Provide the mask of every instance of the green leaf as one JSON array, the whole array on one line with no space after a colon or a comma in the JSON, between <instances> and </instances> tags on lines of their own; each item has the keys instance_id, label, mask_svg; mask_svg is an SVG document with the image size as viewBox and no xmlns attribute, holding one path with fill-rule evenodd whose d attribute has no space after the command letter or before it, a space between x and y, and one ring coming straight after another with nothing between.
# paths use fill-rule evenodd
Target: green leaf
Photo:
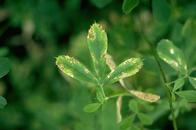
<instances>
[{"instance_id":1,"label":"green leaf","mask_svg":"<svg viewBox=\"0 0 196 130\"><path fill-rule=\"evenodd\" d=\"M8 58L0 57L0 78L1 78L7 74L9 72L10 68L10 60Z\"/></svg>"},{"instance_id":2,"label":"green leaf","mask_svg":"<svg viewBox=\"0 0 196 130\"><path fill-rule=\"evenodd\" d=\"M138 113L138 105L137 101L133 100L130 100L129 103L129 109L135 113Z\"/></svg>"},{"instance_id":3,"label":"green leaf","mask_svg":"<svg viewBox=\"0 0 196 130\"><path fill-rule=\"evenodd\" d=\"M196 89L196 77L189 77L189 80L191 84L192 84L195 89Z\"/></svg>"},{"instance_id":4,"label":"green leaf","mask_svg":"<svg viewBox=\"0 0 196 130\"><path fill-rule=\"evenodd\" d=\"M142 113L138 113L138 117L139 119L142 123L142 124L146 125L150 125L154 122L153 121L150 116Z\"/></svg>"},{"instance_id":5,"label":"green leaf","mask_svg":"<svg viewBox=\"0 0 196 130\"><path fill-rule=\"evenodd\" d=\"M196 26L196 21L195 21L190 18L188 19L187 19L181 31L183 37L187 38L192 37L196 36L195 35L195 29L194 29Z\"/></svg>"},{"instance_id":6,"label":"green leaf","mask_svg":"<svg viewBox=\"0 0 196 130\"><path fill-rule=\"evenodd\" d=\"M93 104L89 104L84 107L84 111L88 113L91 113L96 111L100 108L101 104L99 103L91 103Z\"/></svg>"},{"instance_id":7,"label":"green leaf","mask_svg":"<svg viewBox=\"0 0 196 130\"><path fill-rule=\"evenodd\" d=\"M121 130L125 130L129 128L132 124L135 118L135 114L131 115L122 120L122 122L120 124L120 128Z\"/></svg>"},{"instance_id":8,"label":"green leaf","mask_svg":"<svg viewBox=\"0 0 196 130\"><path fill-rule=\"evenodd\" d=\"M0 97L0 109L4 108L7 104L7 102L5 98L1 96Z\"/></svg>"},{"instance_id":9,"label":"green leaf","mask_svg":"<svg viewBox=\"0 0 196 130\"><path fill-rule=\"evenodd\" d=\"M56 60L56 64L61 71L65 74L71 77L80 81L82 81L96 83L96 79L94 75L82 64L77 60L71 57L67 56L58 56Z\"/></svg>"},{"instance_id":10,"label":"green leaf","mask_svg":"<svg viewBox=\"0 0 196 130\"><path fill-rule=\"evenodd\" d=\"M176 94L183 98L184 98L189 102L196 102L196 91L194 90L186 90L184 91L176 92Z\"/></svg>"},{"instance_id":11,"label":"green leaf","mask_svg":"<svg viewBox=\"0 0 196 130\"><path fill-rule=\"evenodd\" d=\"M4 48L0 48L0 57L6 56L9 52L8 48L2 47Z\"/></svg>"},{"instance_id":12,"label":"green leaf","mask_svg":"<svg viewBox=\"0 0 196 130\"><path fill-rule=\"evenodd\" d=\"M125 14L128 14L129 13L139 4L139 0L124 0L123 2L122 9Z\"/></svg>"},{"instance_id":13,"label":"green leaf","mask_svg":"<svg viewBox=\"0 0 196 130\"><path fill-rule=\"evenodd\" d=\"M90 28L88 33L87 40L88 43L88 47L90 51L91 57L92 57L95 70L98 76L99 77L103 77L103 76L105 72L106 65L104 55L106 54L108 45L107 35L105 31L102 26L96 23L94 23Z\"/></svg>"},{"instance_id":14,"label":"green leaf","mask_svg":"<svg viewBox=\"0 0 196 130\"><path fill-rule=\"evenodd\" d=\"M167 23L169 19L171 14L171 10L169 6L169 5L166 0L152 0L152 8L153 16L155 19L157 21L161 23Z\"/></svg>"},{"instance_id":15,"label":"green leaf","mask_svg":"<svg viewBox=\"0 0 196 130\"><path fill-rule=\"evenodd\" d=\"M99 8L103 8L104 7L112 1L113 0L90 0L92 4L93 4L97 7Z\"/></svg>"},{"instance_id":16,"label":"green leaf","mask_svg":"<svg viewBox=\"0 0 196 130\"><path fill-rule=\"evenodd\" d=\"M183 84L184 86L185 80L184 78L180 78L176 80L174 85L173 92L174 92L179 89L182 88Z\"/></svg>"},{"instance_id":17,"label":"green leaf","mask_svg":"<svg viewBox=\"0 0 196 130\"><path fill-rule=\"evenodd\" d=\"M196 70L192 70L189 75L189 81L196 90Z\"/></svg>"},{"instance_id":18,"label":"green leaf","mask_svg":"<svg viewBox=\"0 0 196 130\"><path fill-rule=\"evenodd\" d=\"M136 125L134 125L130 126L131 127L127 130L141 130L141 128L140 127Z\"/></svg>"},{"instance_id":19,"label":"green leaf","mask_svg":"<svg viewBox=\"0 0 196 130\"><path fill-rule=\"evenodd\" d=\"M96 95L97 99L100 103L103 103L105 100L105 96L101 87L97 87L96 91Z\"/></svg>"},{"instance_id":20,"label":"green leaf","mask_svg":"<svg viewBox=\"0 0 196 130\"><path fill-rule=\"evenodd\" d=\"M135 74L142 68L143 64L142 60L139 58L131 58L125 61L115 68L115 70L111 71L108 75L106 81L106 82L110 82L112 83L124 78L131 76Z\"/></svg>"},{"instance_id":21,"label":"green leaf","mask_svg":"<svg viewBox=\"0 0 196 130\"><path fill-rule=\"evenodd\" d=\"M157 48L157 52L160 58L167 63L174 69L177 71L178 71L183 74L186 74L187 72L187 66L184 55L183 54L181 50L174 45L171 41L165 39L161 40L158 44Z\"/></svg>"}]
</instances>

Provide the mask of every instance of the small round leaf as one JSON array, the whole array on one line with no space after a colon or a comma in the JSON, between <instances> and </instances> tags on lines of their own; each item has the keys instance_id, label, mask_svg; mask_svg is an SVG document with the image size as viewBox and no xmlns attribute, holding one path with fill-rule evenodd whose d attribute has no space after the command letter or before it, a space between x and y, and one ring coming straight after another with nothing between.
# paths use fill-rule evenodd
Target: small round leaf
<instances>
[{"instance_id":1,"label":"small round leaf","mask_svg":"<svg viewBox=\"0 0 196 130\"><path fill-rule=\"evenodd\" d=\"M7 102L5 98L1 96L0 97L0 109L4 108L7 104Z\"/></svg>"},{"instance_id":2,"label":"small round leaf","mask_svg":"<svg viewBox=\"0 0 196 130\"><path fill-rule=\"evenodd\" d=\"M93 104L89 104L84 107L84 111L88 113L91 113L96 111L100 108L101 104L99 103L91 103Z\"/></svg>"}]
</instances>

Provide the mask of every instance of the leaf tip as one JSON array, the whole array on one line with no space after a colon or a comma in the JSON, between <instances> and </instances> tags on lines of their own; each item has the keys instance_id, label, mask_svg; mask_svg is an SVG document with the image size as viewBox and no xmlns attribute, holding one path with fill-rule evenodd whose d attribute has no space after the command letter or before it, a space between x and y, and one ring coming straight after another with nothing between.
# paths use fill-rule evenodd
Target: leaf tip
<instances>
[{"instance_id":1,"label":"leaf tip","mask_svg":"<svg viewBox=\"0 0 196 130\"><path fill-rule=\"evenodd\" d=\"M96 23L92 24L88 32L87 39L94 40L96 37L96 33L97 31L104 32L105 34L105 30L104 30L102 25L95 22Z\"/></svg>"}]
</instances>

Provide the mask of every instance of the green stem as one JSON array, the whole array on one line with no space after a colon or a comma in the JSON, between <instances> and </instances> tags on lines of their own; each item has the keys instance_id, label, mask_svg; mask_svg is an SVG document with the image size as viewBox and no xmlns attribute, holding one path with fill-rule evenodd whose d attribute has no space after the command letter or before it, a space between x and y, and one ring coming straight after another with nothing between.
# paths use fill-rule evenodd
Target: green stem
<instances>
[{"instance_id":1,"label":"green stem","mask_svg":"<svg viewBox=\"0 0 196 130\"><path fill-rule=\"evenodd\" d=\"M109 96L106 97L107 100L112 98L116 98L120 96L129 96L131 95L127 92L128 93L121 93Z\"/></svg>"},{"instance_id":2,"label":"green stem","mask_svg":"<svg viewBox=\"0 0 196 130\"><path fill-rule=\"evenodd\" d=\"M161 72L162 78L163 79L165 88L167 92L169 103L170 108L172 116L172 121L174 129L174 130L178 130L175 116L174 111L174 109L172 97L172 92L170 88L167 84L167 80L165 74L161 65L158 59L159 58L155 58L156 61L158 65ZM155 57L157 57L156 55Z\"/></svg>"},{"instance_id":3,"label":"green stem","mask_svg":"<svg viewBox=\"0 0 196 130\"><path fill-rule=\"evenodd\" d=\"M105 99L106 97L106 96L102 85L98 86L100 87L102 95L103 95Z\"/></svg>"},{"instance_id":4,"label":"green stem","mask_svg":"<svg viewBox=\"0 0 196 130\"><path fill-rule=\"evenodd\" d=\"M161 73L161 76L164 83L164 88L167 94L169 104L172 116L172 121L174 130L178 130L175 116L174 111L173 101L172 96L172 90L171 90L169 85L166 83L168 83L167 80L165 73L159 61L159 58L156 52L156 50L153 44L143 35L143 37L150 46L152 50L153 55L155 59Z\"/></svg>"}]
</instances>

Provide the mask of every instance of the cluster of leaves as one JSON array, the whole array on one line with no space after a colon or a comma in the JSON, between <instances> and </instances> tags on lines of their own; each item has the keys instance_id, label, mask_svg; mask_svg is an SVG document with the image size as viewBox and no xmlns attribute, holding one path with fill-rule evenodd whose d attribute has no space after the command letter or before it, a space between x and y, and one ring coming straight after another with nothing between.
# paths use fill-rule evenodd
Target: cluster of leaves
<instances>
[{"instance_id":1,"label":"cluster of leaves","mask_svg":"<svg viewBox=\"0 0 196 130\"><path fill-rule=\"evenodd\" d=\"M105 95L104 88L106 86L109 84L114 83L118 81L122 81L122 79L133 75L137 73L141 68L143 64L141 58L132 58L125 61L116 67L113 61L107 61L110 59L105 58L107 54L107 36L101 25L95 23L91 27L88 34L87 39L88 45L91 55L94 67L95 74L87 69L86 67L77 60L71 57L67 56L58 56L56 60L56 64L63 73L73 78L83 82L89 82L97 86L96 93L97 100L98 102L87 105L84 109L84 111L89 112L94 112L98 110L103 104L105 102L110 98ZM178 79L169 83L166 83L172 96L175 100L177 95L183 98L189 102L196 102L196 90L182 90L186 78L189 78L190 83L195 87L195 77L189 76L187 65L183 54L171 41L163 39L159 42L157 47L157 51L158 55L161 59L167 63L178 72ZM138 109L138 105L135 100L131 100L129 104L131 110L135 113L128 118L123 123L123 130L127 123L133 122L135 118L135 114L136 114L142 123L143 124L152 124L153 120L143 113L139 113ZM106 74L106 67L107 63L112 71L108 74ZM145 98L142 98L142 95L139 96L139 98L145 100ZM128 128L133 126L129 124ZM169 86L174 83L173 87ZM146 95L142 93L144 97ZM134 129L139 129L138 127ZM177 108L180 109L180 107Z\"/></svg>"},{"instance_id":2,"label":"cluster of leaves","mask_svg":"<svg viewBox=\"0 0 196 130\"><path fill-rule=\"evenodd\" d=\"M133 75L137 73L141 68L143 64L141 59L139 58L131 58L125 61L115 68L108 74L106 73L107 69L107 62L105 57L107 54L107 47L108 45L107 36L101 25L94 23L91 27L88 34L87 39L88 45L92 59L94 68L95 75L91 72L83 65L80 62L73 58L68 56L61 56L57 57L56 63L57 65L63 73L67 75L80 81L84 81L94 83L97 87L97 92L96 90L97 100L100 102L89 104L83 109L87 112L93 112L97 110L108 98L105 94L104 89L108 84L114 83L125 78Z\"/></svg>"},{"instance_id":3,"label":"cluster of leaves","mask_svg":"<svg viewBox=\"0 0 196 130\"><path fill-rule=\"evenodd\" d=\"M189 74L193 73L194 70L190 69L191 71L188 70L186 61L184 55L181 50L180 50L175 46L174 46L172 42L168 40L161 40L158 45L157 47L157 51L160 58L167 63L174 69L176 70L178 74L178 78L170 83L167 84L172 84L173 86L171 89L172 93L174 93L180 96L181 97L185 98L187 101L192 102L196 102L196 91L194 90L183 90L182 92L182 88L184 84L186 79L188 78L193 87L195 88L196 84L196 77L193 77Z\"/></svg>"}]
</instances>

